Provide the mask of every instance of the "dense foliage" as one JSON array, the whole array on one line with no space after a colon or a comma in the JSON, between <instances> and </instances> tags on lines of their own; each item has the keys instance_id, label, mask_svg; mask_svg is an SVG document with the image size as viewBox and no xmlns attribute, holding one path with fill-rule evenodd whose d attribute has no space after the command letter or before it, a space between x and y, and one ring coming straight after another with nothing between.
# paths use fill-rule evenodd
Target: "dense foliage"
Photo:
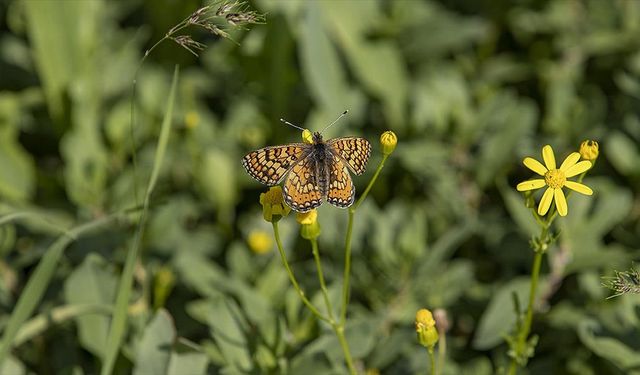
<instances>
[{"instance_id":1,"label":"dense foliage","mask_svg":"<svg viewBox=\"0 0 640 375\"><path fill-rule=\"evenodd\" d=\"M168 39L140 64L144 53L170 29L203 5L197 1L23 0L0 4L0 332L7 355L0 374L96 374L111 351L116 354L114 372L144 374L257 373L322 374L346 372L343 354L331 329L307 311L289 281L275 246L271 225L264 221L258 195L268 189L246 175L240 161L245 153L264 146L300 141L300 132L279 122L281 117L312 130L322 129L347 108L350 112L325 137L356 135L368 138L374 146L368 172L354 179L360 195L382 157L378 136L388 128L398 134L398 145L355 217L347 334L357 369L375 374L426 373L429 359L415 337L414 316L421 307L446 309L450 323L445 374L494 374L509 365L505 336L515 328L514 292L525 306L533 254L528 241L539 230L515 185L533 174L520 163L526 155L539 159L542 146L550 143L560 161L588 138L600 142L600 156L584 182L594 190L594 196L571 195L568 216L555 220L561 237L545 255L532 331L539 341L525 371L534 374L640 374L640 296L632 293L610 299L602 278L631 268L640 255L640 0L483 1L253 0L248 6L265 15L265 22L229 30L229 39L193 27L182 32L207 46L196 56ZM319 210L319 246L330 295L338 300L342 283L346 211L324 204ZM319 306L322 298L309 243L300 237L298 224L292 214L279 222L287 257L303 289ZM122 341L110 339L117 311L123 313ZM131 295L121 293L127 272L133 277ZM147 194L152 171L158 172L153 194ZM180 65L176 86L171 85L175 64ZM134 98L131 84L139 67ZM132 99L136 117L131 124Z\"/></svg>"}]
</instances>

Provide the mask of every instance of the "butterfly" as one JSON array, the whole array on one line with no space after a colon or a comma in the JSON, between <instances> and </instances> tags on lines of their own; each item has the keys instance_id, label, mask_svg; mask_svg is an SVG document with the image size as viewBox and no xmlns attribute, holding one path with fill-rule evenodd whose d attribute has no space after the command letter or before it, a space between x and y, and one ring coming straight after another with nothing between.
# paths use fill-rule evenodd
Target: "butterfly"
<instances>
[{"instance_id":1,"label":"butterfly","mask_svg":"<svg viewBox=\"0 0 640 375\"><path fill-rule=\"evenodd\" d=\"M285 203L294 210L300 212L307 212L321 205L324 200L333 205L342 208L347 208L353 204L355 197L355 187L351 178L350 171L357 175L364 173L371 149L371 144L366 139L357 137L345 137L330 139L325 142L320 132L315 132L312 136L312 144L304 143L295 143L286 145L266 147L252 152L243 157L242 162L248 174L260 182L269 186L275 185L284 180L283 193ZM331 124L326 128L334 124L337 120Z\"/></svg>"}]
</instances>

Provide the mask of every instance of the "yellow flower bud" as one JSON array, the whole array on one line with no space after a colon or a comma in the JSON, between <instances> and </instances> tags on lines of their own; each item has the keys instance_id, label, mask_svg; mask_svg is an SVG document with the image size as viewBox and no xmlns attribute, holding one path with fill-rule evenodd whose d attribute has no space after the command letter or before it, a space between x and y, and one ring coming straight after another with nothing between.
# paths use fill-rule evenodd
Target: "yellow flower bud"
<instances>
[{"instance_id":1,"label":"yellow flower bud","mask_svg":"<svg viewBox=\"0 0 640 375\"><path fill-rule=\"evenodd\" d=\"M599 146L598 142L591 140L586 140L581 143L579 150L580 155L583 160L593 161L598 158L599 152Z\"/></svg>"},{"instance_id":2,"label":"yellow flower bud","mask_svg":"<svg viewBox=\"0 0 640 375\"><path fill-rule=\"evenodd\" d=\"M266 232L262 230L251 231L247 239L250 250L257 254L264 254L268 252L272 249L273 244L272 237Z\"/></svg>"},{"instance_id":3,"label":"yellow flower bud","mask_svg":"<svg viewBox=\"0 0 640 375\"><path fill-rule=\"evenodd\" d=\"M301 225L301 236L306 239L309 240L317 238L320 234L320 226L317 220L317 209L313 209L305 213L297 213L296 219Z\"/></svg>"},{"instance_id":4,"label":"yellow flower bud","mask_svg":"<svg viewBox=\"0 0 640 375\"><path fill-rule=\"evenodd\" d=\"M297 222L303 225L310 225L316 222L317 222L317 209L313 209L309 211L304 213L297 213L296 218Z\"/></svg>"},{"instance_id":5,"label":"yellow flower bud","mask_svg":"<svg viewBox=\"0 0 640 375\"><path fill-rule=\"evenodd\" d=\"M282 190L281 186L273 186L266 193L261 193L259 201L263 208L263 216L266 221L271 222L276 222L290 213L290 209L284 202Z\"/></svg>"},{"instance_id":6,"label":"yellow flower bud","mask_svg":"<svg viewBox=\"0 0 640 375\"><path fill-rule=\"evenodd\" d=\"M380 142L382 147L382 151L384 155L389 155L395 150L397 143L397 138L396 134L392 131L385 131L380 137Z\"/></svg>"},{"instance_id":7,"label":"yellow flower bud","mask_svg":"<svg viewBox=\"0 0 640 375\"><path fill-rule=\"evenodd\" d=\"M433 350L439 338L437 330L435 326L436 323L430 311L426 309L419 309L416 315L415 325L418 339L419 343L430 351L434 351Z\"/></svg>"},{"instance_id":8,"label":"yellow flower bud","mask_svg":"<svg viewBox=\"0 0 640 375\"><path fill-rule=\"evenodd\" d=\"M162 266L155 274L153 291L154 299L154 306L156 309L161 307L165 305L165 303L175 284L175 275L171 269L166 266Z\"/></svg>"},{"instance_id":9,"label":"yellow flower bud","mask_svg":"<svg viewBox=\"0 0 640 375\"><path fill-rule=\"evenodd\" d=\"M302 133L302 138L304 143L311 144L313 144L313 134L310 130L306 129L304 129Z\"/></svg>"}]
</instances>

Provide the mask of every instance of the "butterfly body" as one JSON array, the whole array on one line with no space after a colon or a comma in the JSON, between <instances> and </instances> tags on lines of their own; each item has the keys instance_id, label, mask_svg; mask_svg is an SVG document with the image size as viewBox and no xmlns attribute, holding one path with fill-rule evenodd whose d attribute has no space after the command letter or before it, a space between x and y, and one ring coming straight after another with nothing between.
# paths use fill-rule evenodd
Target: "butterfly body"
<instances>
[{"instance_id":1,"label":"butterfly body","mask_svg":"<svg viewBox=\"0 0 640 375\"><path fill-rule=\"evenodd\" d=\"M243 158L243 165L249 174L260 182L270 186L275 185L284 179L283 192L285 202L293 209L299 212L306 212L321 205L324 200L337 207L346 208L353 204L355 196L355 187L349 173L349 169L357 175L364 173L371 149L370 143L364 138L351 137L335 138L325 142L320 133L316 132L312 137L312 144L302 143L268 147L251 152Z\"/></svg>"}]
</instances>

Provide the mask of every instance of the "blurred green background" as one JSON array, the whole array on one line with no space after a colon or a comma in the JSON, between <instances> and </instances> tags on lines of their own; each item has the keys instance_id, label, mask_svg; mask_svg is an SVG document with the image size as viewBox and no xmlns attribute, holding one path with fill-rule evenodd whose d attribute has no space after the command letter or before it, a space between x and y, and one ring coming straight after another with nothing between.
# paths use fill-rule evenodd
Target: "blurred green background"
<instances>
[{"instance_id":1,"label":"blurred green background","mask_svg":"<svg viewBox=\"0 0 640 375\"><path fill-rule=\"evenodd\" d=\"M526 372L533 374L640 374L640 295L627 295L609 300L601 278L629 268L640 255L640 0L567 0L337 1L254 0L249 6L266 16L266 23L230 32L236 43L189 28L188 33L208 47L196 58L173 42L165 42L147 58L138 75L135 129L130 127L132 81L144 52L176 24L203 5L198 1L29 0L0 2L0 330L6 330L7 321L33 271L55 240L74 227L135 208L142 198L151 169L175 63L181 66L169 141L135 270L125 339L116 363L116 373L157 374L344 374L343 357L331 330L311 317L290 286L274 244L270 225L263 221L258 196L267 189L245 174L239 159L259 147L300 141L300 132L279 122L281 117L312 130L321 129L346 108L350 114L324 136L364 135L374 144L368 172L354 180L361 193L380 160L379 134L391 128L400 141L368 198L357 213L353 243L352 295L347 332L359 368L372 374L410 374L428 371L426 353L416 342L413 321L417 308L445 308L450 320L446 374L493 374L508 361L503 337L514 326L513 291L525 302L532 254L527 242L538 230L514 185L532 175L520 162L525 155L540 159L541 146L551 144L561 160L588 138L600 142L601 155L584 182L596 192L593 197L570 196L568 217L557 220L562 237L543 262L540 302L531 331L541 338ZM137 224L135 216L79 238L66 248L30 320L21 328L1 374L98 374L102 362L116 288ZM319 211L321 252L330 291L340 294L346 212L325 204ZM293 215L280 223L291 266L311 299L320 302L310 247L300 236Z\"/></svg>"}]
</instances>

